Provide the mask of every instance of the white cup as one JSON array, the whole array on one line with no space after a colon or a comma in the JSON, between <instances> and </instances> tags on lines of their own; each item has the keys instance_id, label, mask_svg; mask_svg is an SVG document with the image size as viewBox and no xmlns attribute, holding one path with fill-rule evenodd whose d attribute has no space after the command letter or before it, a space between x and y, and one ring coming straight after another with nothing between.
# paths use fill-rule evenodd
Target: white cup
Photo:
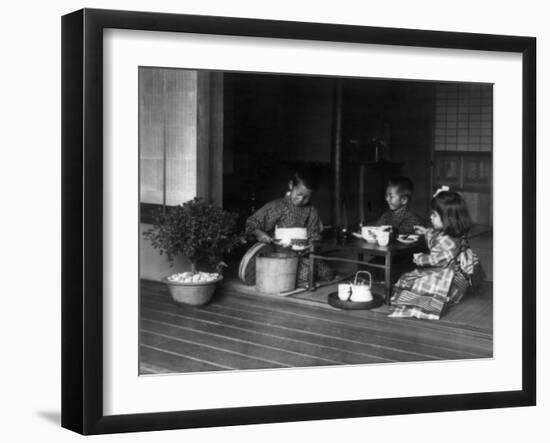
<instances>
[{"instance_id":1,"label":"white cup","mask_svg":"<svg viewBox=\"0 0 550 443\"><path fill-rule=\"evenodd\" d=\"M381 246L385 246L389 244L389 239L390 233L387 231L378 231L376 235L376 239L379 245Z\"/></svg>"},{"instance_id":2,"label":"white cup","mask_svg":"<svg viewBox=\"0 0 550 443\"><path fill-rule=\"evenodd\" d=\"M343 284L338 284L338 295L339 299L343 301L347 301L349 299L352 294L352 285L348 283L341 283Z\"/></svg>"}]
</instances>

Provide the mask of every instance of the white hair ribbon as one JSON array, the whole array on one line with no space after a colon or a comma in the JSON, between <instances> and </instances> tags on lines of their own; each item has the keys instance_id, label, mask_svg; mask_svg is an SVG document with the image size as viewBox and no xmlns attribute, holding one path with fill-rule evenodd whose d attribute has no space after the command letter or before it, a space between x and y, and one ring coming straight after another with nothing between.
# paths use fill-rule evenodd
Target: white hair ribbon
<instances>
[{"instance_id":1,"label":"white hair ribbon","mask_svg":"<svg viewBox=\"0 0 550 443\"><path fill-rule=\"evenodd\" d=\"M435 197L441 192L448 191L451 189L447 186L444 185L437 189L433 195L433 197Z\"/></svg>"}]
</instances>

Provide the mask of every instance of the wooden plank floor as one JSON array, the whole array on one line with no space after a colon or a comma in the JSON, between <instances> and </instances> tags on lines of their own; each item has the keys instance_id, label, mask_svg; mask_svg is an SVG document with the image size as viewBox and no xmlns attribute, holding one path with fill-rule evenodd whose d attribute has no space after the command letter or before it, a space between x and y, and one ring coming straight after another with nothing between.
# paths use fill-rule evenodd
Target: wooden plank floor
<instances>
[{"instance_id":1,"label":"wooden plank floor","mask_svg":"<svg viewBox=\"0 0 550 443\"><path fill-rule=\"evenodd\" d=\"M219 289L211 303L200 308L173 303L165 284L143 280L141 284L140 303L140 373L144 375L164 373L297 367L331 365L487 358L492 357L492 326L485 328L462 321L456 323L451 320L437 322L388 318L384 312L364 311L340 311L323 304L300 299L274 297L260 297L225 287Z\"/></svg>"}]
</instances>

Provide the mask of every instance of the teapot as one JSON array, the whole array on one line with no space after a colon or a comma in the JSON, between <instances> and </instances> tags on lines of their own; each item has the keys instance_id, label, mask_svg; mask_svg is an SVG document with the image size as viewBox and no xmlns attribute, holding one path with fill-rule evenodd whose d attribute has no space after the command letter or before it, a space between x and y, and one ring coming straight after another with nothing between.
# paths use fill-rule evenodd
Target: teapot
<instances>
[{"instance_id":1,"label":"teapot","mask_svg":"<svg viewBox=\"0 0 550 443\"><path fill-rule=\"evenodd\" d=\"M372 278L371 274L367 271L359 271L355 274L355 278L353 283L344 283L338 285L338 296L342 301L363 302L369 302L373 300L373 296L371 290L372 282ZM368 284L362 281L358 281L359 274L367 274L369 278Z\"/></svg>"}]
</instances>

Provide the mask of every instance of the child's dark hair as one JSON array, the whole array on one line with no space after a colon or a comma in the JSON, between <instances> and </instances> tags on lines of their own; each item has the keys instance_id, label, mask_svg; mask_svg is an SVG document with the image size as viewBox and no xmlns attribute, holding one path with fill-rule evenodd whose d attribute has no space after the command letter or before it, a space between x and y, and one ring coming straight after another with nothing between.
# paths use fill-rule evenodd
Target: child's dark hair
<instances>
[{"instance_id":1,"label":"child's dark hair","mask_svg":"<svg viewBox=\"0 0 550 443\"><path fill-rule=\"evenodd\" d=\"M443 232L449 236L457 238L462 237L468 234L471 228L472 223L467 206L462 196L456 192L452 191L441 191L431 199L431 209L437 213L441 218L443 226Z\"/></svg>"},{"instance_id":2,"label":"child's dark hair","mask_svg":"<svg viewBox=\"0 0 550 443\"><path fill-rule=\"evenodd\" d=\"M296 169L292 177L291 181L293 186L297 186L300 182L308 189L314 191L318 188L319 184L319 180L318 176L312 168L303 167Z\"/></svg>"},{"instance_id":3,"label":"child's dark hair","mask_svg":"<svg viewBox=\"0 0 550 443\"><path fill-rule=\"evenodd\" d=\"M393 177L388 180L387 187L396 187L399 195L403 197L407 197L409 201L411 200L414 188L412 181L406 177L400 176L398 177Z\"/></svg>"}]
</instances>

